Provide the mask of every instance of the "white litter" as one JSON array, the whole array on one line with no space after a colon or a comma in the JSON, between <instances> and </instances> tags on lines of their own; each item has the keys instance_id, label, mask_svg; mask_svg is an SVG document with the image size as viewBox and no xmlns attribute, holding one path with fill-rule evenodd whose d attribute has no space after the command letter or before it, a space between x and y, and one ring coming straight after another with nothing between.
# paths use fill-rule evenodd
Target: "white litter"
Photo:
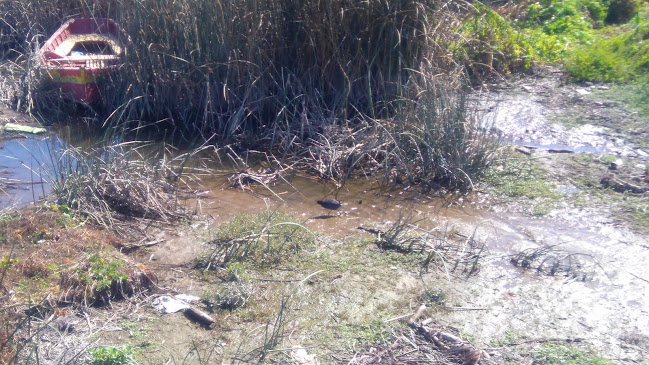
<instances>
[{"instance_id":1,"label":"white litter","mask_svg":"<svg viewBox=\"0 0 649 365\"><path fill-rule=\"evenodd\" d=\"M200 297L199 297L187 294L178 294L174 296L175 298L188 303L191 303L202 300L201 299Z\"/></svg>"},{"instance_id":2,"label":"white litter","mask_svg":"<svg viewBox=\"0 0 649 365\"><path fill-rule=\"evenodd\" d=\"M153 307L164 314L176 313L177 312L191 307L187 302L170 296L164 295L154 299L152 303Z\"/></svg>"}]
</instances>

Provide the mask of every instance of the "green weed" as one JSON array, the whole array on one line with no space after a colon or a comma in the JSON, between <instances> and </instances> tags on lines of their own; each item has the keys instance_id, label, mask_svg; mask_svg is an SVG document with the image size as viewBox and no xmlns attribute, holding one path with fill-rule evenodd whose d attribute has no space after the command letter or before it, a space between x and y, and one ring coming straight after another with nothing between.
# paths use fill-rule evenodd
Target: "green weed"
<instances>
[{"instance_id":1,"label":"green weed","mask_svg":"<svg viewBox=\"0 0 649 365\"><path fill-rule=\"evenodd\" d=\"M6 257L2 257L0 260L0 270L4 270L20 262L20 259L16 258Z\"/></svg>"},{"instance_id":2,"label":"green weed","mask_svg":"<svg viewBox=\"0 0 649 365\"><path fill-rule=\"evenodd\" d=\"M129 347L125 347L106 346L102 347L97 347L88 350L93 360L88 365L126 365L135 363L133 356L133 350Z\"/></svg>"},{"instance_id":3,"label":"green weed","mask_svg":"<svg viewBox=\"0 0 649 365\"><path fill-rule=\"evenodd\" d=\"M475 73L488 73L496 71L508 73L527 69L531 66L532 58L532 48L521 33L516 30L511 23L489 8L483 5L476 5L477 14L463 25L463 32L468 35L468 41L462 48L465 52L470 69ZM462 53L455 58L463 59Z\"/></svg>"},{"instance_id":4,"label":"green weed","mask_svg":"<svg viewBox=\"0 0 649 365\"><path fill-rule=\"evenodd\" d=\"M446 304L447 296L446 292L444 290L437 288L427 288L421 296L422 302L428 305L436 305L443 306Z\"/></svg>"},{"instance_id":5,"label":"green weed","mask_svg":"<svg viewBox=\"0 0 649 365\"><path fill-rule=\"evenodd\" d=\"M596 81L626 81L636 79L649 71L649 20L649 8L645 10L633 18L631 22L624 26L607 29L598 32L591 42L585 44L575 48L574 52L568 56L565 62L566 71L576 80L581 81L589 80Z\"/></svg>"},{"instance_id":6,"label":"green weed","mask_svg":"<svg viewBox=\"0 0 649 365\"><path fill-rule=\"evenodd\" d=\"M98 292L109 288L116 283L128 280L128 276L120 272L120 270L124 264L121 260L106 258L101 255L91 255L89 259L90 264L88 268L80 272L80 280L90 287L94 287Z\"/></svg>"}]
</instances>

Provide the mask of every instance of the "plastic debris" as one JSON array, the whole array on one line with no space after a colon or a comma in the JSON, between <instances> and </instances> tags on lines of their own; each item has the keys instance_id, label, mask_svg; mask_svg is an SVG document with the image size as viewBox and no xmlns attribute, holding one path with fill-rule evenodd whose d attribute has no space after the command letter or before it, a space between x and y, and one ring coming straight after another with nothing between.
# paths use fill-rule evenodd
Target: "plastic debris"
<instances>
[{"instance_id":1,"label":"plastic debris","mask_svg":"<svg viewBox=\"0 0 649 365\"><path fill-rule=\"evenodd\" d=\"M3 131L20 132L36 134L38 134L46 132L46 128L36 127L30 126L12 123L8 123L1 127L0 127Z\"/></svg>"},{"instance_id":2,"label":"plastic debris","mask_svg":"<svg viewBox=\"0 0 649 365\"><path fill-rule=\"evenodd\" d=\"M185 301L166 295L164 295L153 299L152 306L159 311L165 314L175 313L187 309L191 306Z\"/></svg>"}]
</instances>

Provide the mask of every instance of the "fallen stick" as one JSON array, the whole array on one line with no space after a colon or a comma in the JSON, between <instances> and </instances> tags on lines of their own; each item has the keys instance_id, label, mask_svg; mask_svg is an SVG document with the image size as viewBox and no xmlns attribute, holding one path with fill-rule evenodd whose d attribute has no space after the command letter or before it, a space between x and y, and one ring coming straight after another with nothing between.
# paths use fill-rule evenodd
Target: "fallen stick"
<instances>
[{"instance_id":1,"label":"fallen stick","mask_svg":"<svg viewBox=\"0 0 649 365\"><path fill-rule=\"evenodd\" d=\"M209 326L213 323L215 322L213 318L207 314L199 310L192 307L188 307L190 308L185 309L184 313L189 317L207 326Z\"/></svg>"},{"instance_id":2,"label":"fallen stick","mask_svg":"<svg viewBox=\"0 0 649 365\"><path fill-rule=\"evenodd\" d=\"M443 308L447 310L456 311L487 311L488 309L489 308L470 307L450 307L444 306Z\"/></svg>"},{"instance_id":3,"label":"fallen stick","mask_svg":"<svg viewBox=\"0 0 649 365\"><path fill-rule=\"evenodd\" d=\"M612 188L614 190L620 192L630 191L630 192L638 194L642 194L648 191L649 189L639 186L630 183L620 179L612 174L603 178L602 178L600 182L603 186Z\"/></svg>"}]
</instances>

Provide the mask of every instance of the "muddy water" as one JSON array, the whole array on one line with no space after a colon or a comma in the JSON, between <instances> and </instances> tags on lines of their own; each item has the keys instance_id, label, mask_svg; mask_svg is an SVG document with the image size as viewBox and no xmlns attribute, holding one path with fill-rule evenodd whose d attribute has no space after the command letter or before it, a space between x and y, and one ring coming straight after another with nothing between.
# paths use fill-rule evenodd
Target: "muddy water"
<instances>
[{"instance_id":1,"label":"muddy water","mask_svg":"<svg viewBox=\"0 0 649 365\"><path fill-rule=\"evenodd\" d=\"M45 167L50 158L50 149L57 146L57 139L53 136L39 137L15 138L0 140L0 208L6 208L12 206L25 206L39 201L50 192L50 187L47 183L49 170Z\"/></svg>"},{"instance_id":2,"label":"muddy water","mask_svg":"<svg viewBox=\"0 0 649 365\"><path fill-rule=\"evenodd\" d=\"M358 227L372 225L387 226L404 215L412 214L412 219L429 228L433 223L427 218L440 214L447 217L470 217L475 215L475 210L458 207L461 202L452 197L434 199L406 191L394 191L384 187L379 182L367 180L355 181L338 190L332 185L308 178L298 177L291 179L289 183L281 183L272 187L272 191L259 187L247 192L229 186L226 177L203 181L202 187L205 192L201 198L202 212L209 214L218 222L226 220L234 215L242 213L255 213L265 209L287 212L307 222L310 227L337 238L342 238L359 232ZM333 198L343 201L344 205L337 211L332 211L319 206L316 201Z\"/></svg>"}]
</instances>

